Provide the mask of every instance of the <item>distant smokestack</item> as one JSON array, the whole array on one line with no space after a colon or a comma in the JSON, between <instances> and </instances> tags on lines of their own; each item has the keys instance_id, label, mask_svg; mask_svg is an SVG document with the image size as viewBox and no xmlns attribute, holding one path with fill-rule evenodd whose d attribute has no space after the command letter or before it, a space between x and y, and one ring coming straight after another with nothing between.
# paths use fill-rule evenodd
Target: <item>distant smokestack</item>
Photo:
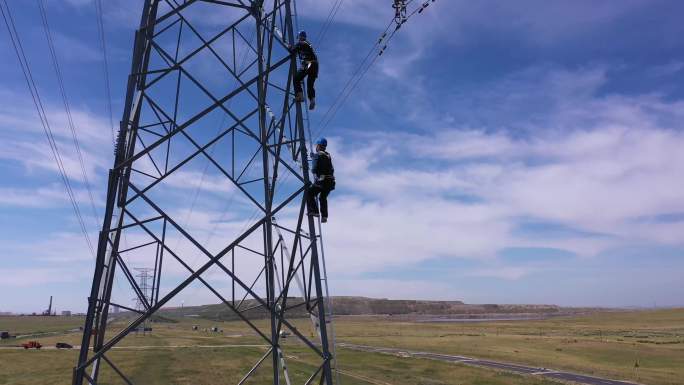
<instances>
[{"instance_id":1,"label":"distant smokestack","mask_svg":"<svg viewBox=\"0 0 684 385\"><path fill-rule=\"evenodd\" d=\"M53 296L50 296L50 301L49 305L48 312L47 312L50 317L52 314L52 306Z\"/></svg>"}]
</instances>

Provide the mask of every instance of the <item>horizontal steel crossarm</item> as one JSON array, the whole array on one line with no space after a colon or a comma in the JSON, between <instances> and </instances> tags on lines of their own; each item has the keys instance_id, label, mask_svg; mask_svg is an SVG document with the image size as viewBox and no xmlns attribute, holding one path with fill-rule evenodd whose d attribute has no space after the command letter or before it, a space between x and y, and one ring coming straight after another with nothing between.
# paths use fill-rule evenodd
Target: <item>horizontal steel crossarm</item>
<instances>
[{"instance_id":1,"label":"horizontal steel crossarm","mask_svg":"<svg viewBox=\"0 0 684 385\"><path fill-rule=\"evenodd\" d=\"M154 176L145 172L139 170L132 167L131 166L131 171L136 172L140 174L148 177L155 180L158 179L158 176Z\"/></svg>"},{"instance_id":2,"label":"horizontal steel crossarm","mask_svg":"<svg viewBox=\"0 0 684 385\"><path fill-rule=\"evenodd\" d=\"M133 312L140 314L144 314L144 312L139 310L134 309L120 304L109 301L106 301L102 299L95 300L99 303L114 306Z\"/></svg>"},{"instance_id":3,"label":"horizontal steel crossarm","mask_svg":"<svg viewBox=\"0 0 684 385\"><path fill-rule=\"evenodd\" d=\"M304 238L309 239L309 238L308 234L304 233L300 233L296 232L293 230L286 227L280 225L276 223L273 223L273 226L288 232L294 235L297 235Z\"/></svg>"},{"instance_id":4,"label":"horizontal steel crossarm","mask_svg":"<svg viewBox=\"0 0 684 385\"><path fill-rule=\"evenodd\" d=\"M248 87L257 82L258 76L251 79L244 85L232 91L222 98L213 103L205 109L171 131L141 151L122 161L117 165L115 165L114 170L117 171L129 166L136 160L143 156L179 132L183 131L189 126L209 113ZM273 71L289 61L289 58L285 58L269 68L269 71Z\"/></svg>"},{"instance_id":5,"label":"horizontal steel crossarm","mask_svg":"<svg viewBox=\"0 0 684 385\"><path fill-rule=\"evenodd\" d=\"M115 228L110 229L110 233L112 233L132 227L138 225L137 223L132 223L134 224L129 224L121 226L113 227ZM161 216L157 216L157 217L146 219L141 221L140 223L145 223L155 221L164 218Z\"/></svg>"},{"instance_id":6,"label":"horizontal steel crossarm","mask_svg":"<svg viewBox=\"0 0 684 385\"><path fill-rule=\"evenodd\" d=\"M155 26L161 22L174 15L178 13L185 8L199 1L197 0L188 0L181 5L179 7L173 8L168 12L160 16L155 19L152 25L145 25L144 28L150 28Z\"/></svg>"},{"instance_id":7,"label":"horizontal steel crossarm","mask_svg":"<svg viewBox=\"0 0 684 385\"><path fill-rule=\"evenodd\" d=\"M241 245L238 245L236 246L247 251L249 251L260 256L265 257L265 254L254 250L245 246Z\"/></svg>"},{"instance_id":8,"label":"horizontal steel crossarm","mask_svg":"<svg viewBox=\"0 0 684 385\"><path fill-rule=\"evenodd\" d=\"M250 180L244 182L240 182L240 185L243 186L247 184L253 183L256 182L261 181L265 178L261 177L259 178L258 178Z\"/></svg>"},{"instance_id":9,"label":"horizontal steel crossarm","mask_svg":"<svg viewBox=\"0 0 684 385\"><path fill-rule=\"evenodd\" d=\"M135 246L122 250L119 251L119 254L122 254L131 251L157 243L156 241L152 241L139 245Z\"/></svg>"},{"instance_id":10,"label":"horizontal steel crossarm","mask_svg":"<svg viewBox=\"0 0 684 385\"><path fill-rule=\"evenodd\" d=\"M252 8L243 4L245 3L240 2L240 4L232 3L226 1L216 0L200 0L201 2L210 3L221 5L228 6L236 7L249 10Z\"/></svg>"},{"instance_id":11,"label":"horizontal steel crossarm","mask_svg":"<svg viewBox=\"0 0 684 385\"><path fill-rule=\"evenodd\" d=\"M158 133L151 130L149 130L146 128L167 124L172 122L170 121L163 122L161 121L157 123L146 124L148 125L146 125L138 126L138 129L141 130L145 131L158 136L162 136L162 135Z\"/></svg>"}]
</instances>

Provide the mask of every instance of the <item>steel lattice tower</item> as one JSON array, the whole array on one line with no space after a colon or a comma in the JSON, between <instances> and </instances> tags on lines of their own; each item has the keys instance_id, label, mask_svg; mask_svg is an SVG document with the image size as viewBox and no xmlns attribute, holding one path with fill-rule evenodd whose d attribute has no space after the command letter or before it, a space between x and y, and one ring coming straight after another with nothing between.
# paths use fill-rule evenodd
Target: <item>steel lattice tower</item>
<instances>
[{"instance_id":1,"label":"steel lattice tower","mask_svg":"<svg viewBox=\"0 0 684 385\"><path fill-rule=\"evenodd\" d=\"M151 276L150 273L154 270L150 268L134 268L132 269L138 273L135 277L138 278L138 286L142 295L141 297L136 297L132 299L135 303L135 308L138 312L142 312L146 309L145 304L150 302L151 294L154 290L154 288L150 286L150 280ZM142 334L145 335L149 327L149 318L142 323ZM141 331L138 327L137 332Z\"/></svg>"},{"instance_id":2,"label":"steel lattice tower","mask_svg":"<svg viewBox=\"0 0 684 385\"><path fill-rule=\"evenodd\" d=\"M112 349L185 289L198 286L209 291L269 347L252 368L240 375L242 385L259 368L266 365L274 384L281 384L285 367L281 331L288 331L315 361L305 383L332 384L330 351L315 221L306 214L306 190L310 182L302 105L294 101L291 83L298 63L288 48L294 41L294 0L253 1L241 0L145 0L139 29L136 33L123 115L116 144L114 166L109 173L105 218L99 235L97 257L80 352L73 376L73 385L96 384L105 370L126 384L134 383L124 369L118 366ZM223 226L214 244L200 238L202 226L190 224L180 208L189 206L190 198L178 192L179 185L203 185L196 174L201 161L224 201L238 206L229 217L247 219L243 226ZM144 293L128 266L131 259L137 264L152 266L151 293ZM309 338L292 323L295 315L308 314L317 326L317 337ZM142 310L119 303L114 298L121 281L142 304ZM117 306L133 315L118 331L108 320L109 306ZM289 291L294 280L300 294Z\"/></svg>"}]
</instances>

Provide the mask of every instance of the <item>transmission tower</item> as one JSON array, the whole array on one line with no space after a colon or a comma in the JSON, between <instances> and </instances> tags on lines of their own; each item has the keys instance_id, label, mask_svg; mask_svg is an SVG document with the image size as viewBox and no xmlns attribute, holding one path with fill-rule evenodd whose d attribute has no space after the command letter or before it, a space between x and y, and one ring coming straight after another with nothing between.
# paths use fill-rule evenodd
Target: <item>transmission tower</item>
<instances>
[{"instance_id":1,"label":"transmission tower","mask_svg":"<svg viewBox=\"0 0 684 385\"><path fill-rule=\"evenodd\" d=\"M140 313L144 312L145 308L145 303L149 303L150 298L154 288L150 285L151 273L154 270L150 268L134 268L133 270L137 271L138 285L140 289L142 296L133 298L135 304L135 309ZM142 327L142 333L144 336L149 329L151 331L149 319L146 319L138 328L138 333Z\"/></svg>"},{"instance_id":2,"label":"transmission tower","mask_svg":"<svg viewBox=\"0 0 684 385\"><path fill-rule=\"evenodd\" d=\"M273 384L290 383L290 376L303 383L333 384L332 370L319 247L319 241L313 217L307 215L305 195L310 182L305 131L301 103L295 102L291 85L297 64L288 47L294 43L294 0L253 1L145 0L139 29L135 33L132 63L123 113L116 144L114 165L109 173L106 210L98 242L97 257L79 357L73 375L73 385L117 382L140 384L122 367L118 367L112 349L183 291L184 299L197 287L209 291L268 346L250 368L245 368L238 383L248 383L256 371L265 370ZM192 217L199 191L214 193L211 198L226 204L227 214L204 221ZM308 350L309 362L295 373L287 373L283 351L289 346ZM108 321L109 306L119 307L133 315L118 332ZM294 326L293 317L310 316L317 328L312 339ZM140 307L126 306L116 298L122 280L126 289L133 291ZM135 281L128 262L154 266L141 284ZM286 330L298 343L289 345L280 339ZM183 189L196 186L194 198ZM294 280L298 289L289 291Z\"/></svg>"}]
</instances>

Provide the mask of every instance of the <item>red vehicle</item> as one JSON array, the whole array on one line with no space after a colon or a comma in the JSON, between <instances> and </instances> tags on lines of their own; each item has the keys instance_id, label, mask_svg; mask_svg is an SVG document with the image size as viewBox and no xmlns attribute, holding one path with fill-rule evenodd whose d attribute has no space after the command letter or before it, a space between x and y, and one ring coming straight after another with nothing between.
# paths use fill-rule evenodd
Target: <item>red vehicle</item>
<instances>
[{"instance_id":1,"label":"red vehicle","mask_svg":"<svg viewBox=\"0 0 684 385\"><path fill-rule=\"evenodd\" d=\"M41 349L42 345L37 341L30 341L21 345L24 347L22 348L27 349L33 348L37 349Z\"/></svg>"}]
</instances>

